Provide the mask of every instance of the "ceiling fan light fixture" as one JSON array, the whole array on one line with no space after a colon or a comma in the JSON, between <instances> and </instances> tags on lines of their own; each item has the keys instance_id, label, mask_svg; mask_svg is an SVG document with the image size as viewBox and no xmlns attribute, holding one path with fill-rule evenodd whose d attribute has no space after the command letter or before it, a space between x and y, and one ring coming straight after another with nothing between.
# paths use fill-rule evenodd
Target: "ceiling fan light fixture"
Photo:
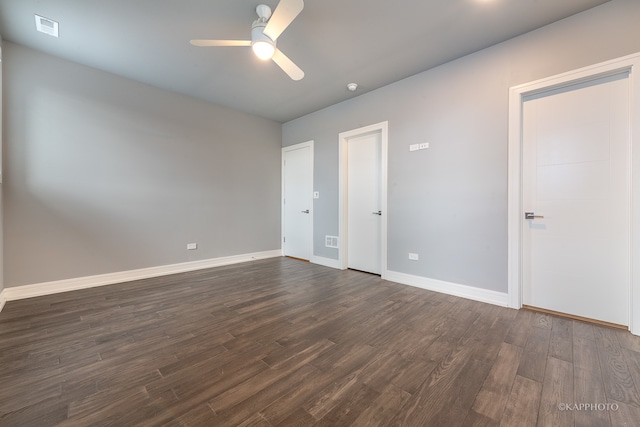
<instances>
[{"instance_id":1,"label":"ceiling fan light fixture","mask_svg":"<svg viewBox=\"0 0 640 427\"><path fill-rule=\"evenodd\" d=\"M266 60L271 59L275 51L275 47L270 43L266 41L257 41L252 44L252 48L255 54L259 59Z\"/></svg>"},{"instance_id":2,"label":"ceiling fan light fixture","mask_svg":"<svg viewBox=\"0 0 640 427\"><path fill-rule=\"evenodd\" d=\"M256 21L252 27L251 38L252 39L251 43L252 49L256 56L262 60L266 60L271 59L275 52L275 42L263 33L266 24L262 22Z\"/></svg>"}]
</instances>

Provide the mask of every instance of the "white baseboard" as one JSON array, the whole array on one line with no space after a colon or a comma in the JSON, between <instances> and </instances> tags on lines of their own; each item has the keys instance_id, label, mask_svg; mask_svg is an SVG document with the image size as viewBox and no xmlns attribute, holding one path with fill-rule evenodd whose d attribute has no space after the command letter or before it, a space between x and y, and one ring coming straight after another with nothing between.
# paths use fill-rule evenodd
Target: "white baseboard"
<instances>
[{"instance_id":1,"label":"white baseboard","mask_svg":"<svg viewBox=\"0 0 640 427\"><path fill-rule=\"evenodd\" d=\"M70 279L54 281L22 286L5 288L0 296L0 304L4 301L10 301L58 293L95 287L167 275L251 261L282 256L282 250L276 250L230 256L182 263L162 266L146 268Z\"/></svg>"},{"instance_id":2,"label":"white baseboard","mask_svg":"<svg viewBox=\"0 0 640 427\"><path fill-rule=\"evenodd\" d=\"M282 256L282 250L276 250L230 256L134 270L41 283L16 287L4 288L0 294L0 312L6 302L10 301L58 293L95 287L166 275L227 265L261 259L278 257ZM387 271L384 278L390 281L478 301L508 307L508 295L504 293L412 275L391 271ZM313 256L311 260L312 263L333 268L340 269L339 260Z\"/></svg>"},{"instance_id":3,"label":"white baseboard","mask_svg":"<svg viewBox=\"0 0 640 427\"><path fill-rule=\"evenodd\" d=\"M477 301L505 307L509 307L508 294L495 291L478 288L470 286L447 282L429 278L391 271L386 272L385 279L391 281L433 291Z\"/></svg>"},{"instance_id":4,"label":"white baseboard","mask_svg":"<svg viewBox=\"0 0 640 427\"><path fill-rule=\"evenodd\" d=\"M310 262L316 264L320 265L337 269L341 269L340 262L339 260L316 256L312 256Z\"/></svg>"}]
</instances>

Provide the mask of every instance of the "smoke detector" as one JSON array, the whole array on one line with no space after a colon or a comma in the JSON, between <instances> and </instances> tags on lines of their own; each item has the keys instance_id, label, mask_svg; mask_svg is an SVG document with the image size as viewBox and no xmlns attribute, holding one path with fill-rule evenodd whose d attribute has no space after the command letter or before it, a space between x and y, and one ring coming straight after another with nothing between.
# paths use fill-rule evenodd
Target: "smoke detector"
<instances>
[{"instance_id":1,"label":"smoke detector","mask_svg":"<svg viewBox=\"0 0 640 427\"><path fill-rule=\"evenodd\" d=\"M353 92L354 91L357 89L358 85L357 83L350 83L346 85L348 90Z\"/></svg>"}]
</instances>

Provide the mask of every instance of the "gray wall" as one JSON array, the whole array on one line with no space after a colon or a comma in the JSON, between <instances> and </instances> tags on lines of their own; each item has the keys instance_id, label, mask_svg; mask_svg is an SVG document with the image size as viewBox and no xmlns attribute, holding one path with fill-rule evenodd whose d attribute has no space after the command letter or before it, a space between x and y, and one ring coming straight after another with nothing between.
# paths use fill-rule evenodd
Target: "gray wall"
<instances>
[{"instance_id":1,"label":"gray wall","mask_svg":"<svg viewBox=\"0 0 640 427\"><path fill-rule=\"evenodd\" d=\"M324 248L324 235L338 235L338 133L385 120L389 120L388 265L389 270L502 292L507 292L507 189L508 95L509 87L640 51L640 0L615 0L607 4L380 89L284 124L283 129L283 146L315 140L315 188L322 196L315 201L314 252L316 256L338 259L337 249ZM409 153L408 145L428 141L431 149ZM407 252L419 253L420 261L408 261Z\"/></svg>"},{"instance_id":2,"label":"gray wall","mask_svg":"<svg viewBox=\"0 0 640 427\"><path fill-rule=\"evenodd\" d=\"M4 235L5 286L9 287L275 249L280 249L280 180L281 124L151 87L5 42L4 49ZM198 251L186 251L186 243L198 242Z\"/></svg>"}]
</instances>

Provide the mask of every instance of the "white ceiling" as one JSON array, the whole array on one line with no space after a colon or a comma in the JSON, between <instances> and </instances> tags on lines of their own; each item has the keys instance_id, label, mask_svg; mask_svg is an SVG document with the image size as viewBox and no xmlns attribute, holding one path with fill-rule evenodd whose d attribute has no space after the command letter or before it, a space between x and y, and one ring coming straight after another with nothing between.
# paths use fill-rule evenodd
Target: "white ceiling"
<instances>
[{"instance_id":1,"label":"white ceiling","mask_svg":"<svg viewBox=\"0 0 640 427\"><path fill-rule=\"evenodd\" d=\"M0 33L3 39L122 76L278 121L285 122L412 75L604 3L608 0L307 0L303 11L278 40L278 47L307 74L301 81L293 81L271 61L263 62L254 57L249 48L233 47L200 48L189 45L189 39L248 39L258 0L0 0ZM35 31L34 13L59 22L60 38L55 38ZM348 82L357 82L360 86L354 94L345 88ZM263 0L274 9L278 0Z\"/></svg>"}]
</instances>

